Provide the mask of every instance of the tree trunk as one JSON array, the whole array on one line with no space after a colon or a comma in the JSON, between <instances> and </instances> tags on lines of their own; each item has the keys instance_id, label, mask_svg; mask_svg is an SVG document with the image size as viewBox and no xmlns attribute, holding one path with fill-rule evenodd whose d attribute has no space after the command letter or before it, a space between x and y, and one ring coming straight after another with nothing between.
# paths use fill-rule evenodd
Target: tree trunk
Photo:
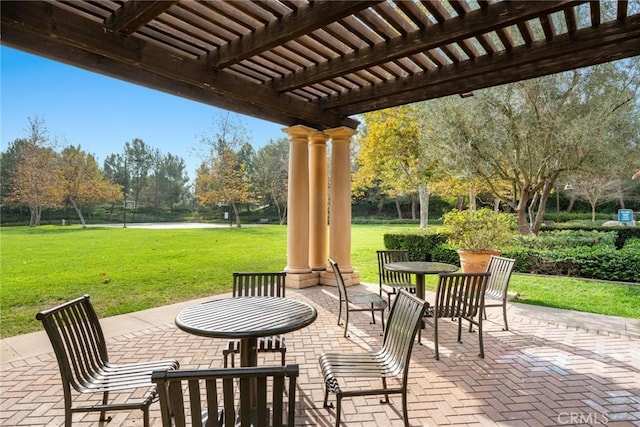
<instances>
[{"instance_id":1,"label":"tree trunk","mask_svg":"<svg viewBox=\"0 0 640 427\"><path fill-rule=\"evenodd\" d=\"M396 199L395 202L397 212L398 216L398 219L402 219L402 215L401 206L399 200Z\"/></svg>"},{"instance_id":2,"label":"tree trunk","mask_svg":"<svg viewBox=\"0 0 640 427\"><path fill-rule=\"evenodd\" d=\"M528 235L532 234L527 217L527 207L529 200L530 194L525 191L521 191L517 206L513 207L516 214L517 223L518 231L523 235Z\"/></svg>"},{"instance_id":3,"label":"tree trunk","mask_svg":"<svg viewBox=\"0 0 640 427\"><path fill-rule=\"evenodd\" d=\"M109 213L107 222L110 223L111 221L112 216L115 204L115 203L112 202L109 211Z\"/></svg>"},{"instance_id":4,"label":"tree trunk","mask_svg":"<svg viewBox=\"0 0 640 427\"><path fill-rule=\"evenodd\" d=\"M284 207L283 208L282 216L280 220L280 225L284 225L287 221L288 209L288 204L285 203Z\"/></svg>"},{"instance_id":5,"label":"tree trunk","mask_svg":"<svg viewBox=\"0 0 640 427\"><path fill-rule=\"evenodd\" d=\"M241 227L241 223L238 209L236 203L233 203L231 204L233 209L236 221L236 225L239 229Z\"/></svg>"},{"instance_id":6,"label":"tree trunk","mask_svg":"<svg viewBox=\"0 0 640 427\"><path fill-rule=\"evenodd\" d=\"M569 203L565 212L569 214L572 210L577 197L573 195L571 195L569 199Z\"/></svg>"},{"instance_id":7,"label":"tree trunk","mask_svg":"<svg viewBox=\"0 0 640 427\"><path fill-rule=\"evenodd\" d=\"M473 211L474 212L477 210L476 193L475 189L471 188L469 191L469 210Z\"/></svg>"},{"instance_id":8,"label":"tree trunk","mask_svg":"<svg viewBox=\"0 0 640 427\"><path fill-rule=\"evenodd\" d=\"M420 211L420 228L425 230L428 228L429 212L429 206L430 194L427 185L420 185L418 189L419 189Z\"/></svg>"},{"instance_id":9,"label":"tree trunk","mask_svg":"<svg viewBox=\"0 0 640 427\"><path fill-rule=\"evenodd\" d=\"M532 233L537 235L539 231L542 226L547 205L549 196L554 185L555 181L549 181L544 184L542 190L542 194L540 195L537 210L534 218L532 224L531 229Z\"/></svg>"},{"instance_id":10,"label":"tree trunk","mask_svg":"<svg viewBox=\"0 0 640 427\"><path fill-rule=\"evenodd\" d=\"M415 220L417 216L416 211L417 211L416 207L416 200L414 195L412 195L411 198L411 215L413 220Z\"/></svg>"},{"instance_id":11,"label":"tree trunk","mask_svg":"<svg viewBox=\"0 0 640 427\"><path fill-rule=\"evenodd\" d=\"M88 227L87 226L85 220L83 216L74 199L70 199L70 201L77 214L79 219L80 219L82 226L83 229Z\"/></svg>"},{"instance_id":12,"label":"tree trunk","mask_svg":"<svg viewBox=\"0 0 640 427\"><path fill-rule=\"evenodd\" d=\"M621 209L625 209L625 203L623 195L624 194L623 190L621 186L621 181L617 179L616 184L616 189L618 196L619 208Z\"/></svg>"},{"instance_id":13,"label":"tree trunk","mask_svg":"<svg viewBox=\"0 0 640 427\"><path fill-rule=\"evenodd\" d=\"M33 205L35 206L30 207L30 226L33 227L38 226L40 225L42 208L38 205Z\"/></svg>"}]
</instances>

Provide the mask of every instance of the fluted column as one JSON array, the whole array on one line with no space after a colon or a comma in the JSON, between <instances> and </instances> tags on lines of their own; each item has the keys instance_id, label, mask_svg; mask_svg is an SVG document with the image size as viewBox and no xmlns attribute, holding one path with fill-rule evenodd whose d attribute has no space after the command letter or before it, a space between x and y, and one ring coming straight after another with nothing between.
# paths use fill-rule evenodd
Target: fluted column
<instances>
[{"instance_id":1,"label":"fluted column","mask_svg":"<svg viewBox=\"0 0 640 427\"><path fill-rule=\"evenodd\" d=\"M319 131L312 133L309 137L309 195L310 199L309 204L309 265L313 271L325 271L327 263L327 209L328 205L327 200L327 166L326 145L327 135Z\"/></svg>"},{"instance_id":2,"label":"fluted column","mask_svg":"<svg viewBox=\"0 0 640 427\"><path fill-rule=\"evenodd\" d=\"M284 271L295 274L312 272L309 266L309 182L308 159L308 136L316 130L300 125L296 125L282 130L290 137L288 188L287 265Z\"/></svg>"},{"instance_id":3,"label":"fluted column","mask_svg":"<svg viewBox=\"0 0 640 427\"><path fill-rule=\"evenodd\" d=\"M342 127L324 131L332 138L331 165L330 208L329 220L330 224L330 255L339 265L342 272L347 273L354 272L351 263L351 183L350 158L350 138L355 134L356 130L346 127Z\"/></svg>"}]
</instances>

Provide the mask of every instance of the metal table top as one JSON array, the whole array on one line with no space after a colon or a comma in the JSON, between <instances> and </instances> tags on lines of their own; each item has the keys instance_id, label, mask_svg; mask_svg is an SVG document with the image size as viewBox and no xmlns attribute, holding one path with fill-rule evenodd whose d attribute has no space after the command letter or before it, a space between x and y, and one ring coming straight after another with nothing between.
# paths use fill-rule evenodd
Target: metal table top
<instances>
[{"instance_id":1,"label":"metal table top","mask_svg":"<svg viewBox=\"0 0 640 427\"><path fill-rule=\"evenodd\" d=\"M459 267L451 264L438 262L414 261L407 261L403 262L396 262L385 264L385 269L392 271L417 274L429 274L448 273L456 271Z\"/></svg>"},{"instance_id":2,"label":"metal table top","mask_svg":"<svg viewBox=\"0 0 640 427\"><path fill-rule=\"evenodd\" d=\"M230 297L200 303L182 310L176 317L175 322L177 326L187 332L197 335L218 338L255 338L281 334L294 331L305 327L314 322L317 316L317 310L309 304L294 299L278 297Z\"/></svg>"}]
</instances>

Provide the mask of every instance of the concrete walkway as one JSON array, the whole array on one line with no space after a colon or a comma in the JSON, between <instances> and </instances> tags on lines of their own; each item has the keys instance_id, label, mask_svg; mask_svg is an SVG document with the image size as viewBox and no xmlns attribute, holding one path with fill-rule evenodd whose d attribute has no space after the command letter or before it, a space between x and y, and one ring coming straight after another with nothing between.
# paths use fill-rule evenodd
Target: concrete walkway
<instances>
[{"instance_id":1,"label":"concrete walkway","mask_svg":"<svg viewBox=\"0 0 640 427\"><path fill-rule=\"evenodd\" d=\"M509 331L502 331L501 309L490 309L484 332L486 358L478 358L477 335L472 335L461 343L456 342L457 327L443 322L441 329L441 359L434 360L430 330L423 332L423 345L414 347L409 382L409 418L414 426L451 425L499 425L520 426L543 425L601 425L640 426L640 319L624 319L509 303ZM316 360L323 351L359 352L377 348L381 343L379 325L370 325L365 313L356 313L351 320L351 338L342 338L342 328L337 325L336 288L317 286L302 290L288 290L288 296L309 302L318 309L318 319L310 327L288 334L287 362L300 364L299 411L296 424L329 426L334 424L335 412L322 407L323 385ZM0 425L64 425L60 380L54 356L44 331L1 340L0 407ZM101 320L112 361L146 360L171 357L179 359L183 368L201 368L222 366L221 349L226 341L192 336L176 328L172 320L181 309L199 301L182 303ZM380 405L377 397L346 399L343 406L343 426L402 425L400 398L392 398L392 405ZM114 419L107 426L142 426L141 412L113 412ZM98 425L96 414L75 414L74 425ZM152 425L161 426L157 405L152 405ZM278 363L276 355L260 355L262 363ZM377 291L376 286L358 285L353 291Z\"/></svg>"}]
</instances>

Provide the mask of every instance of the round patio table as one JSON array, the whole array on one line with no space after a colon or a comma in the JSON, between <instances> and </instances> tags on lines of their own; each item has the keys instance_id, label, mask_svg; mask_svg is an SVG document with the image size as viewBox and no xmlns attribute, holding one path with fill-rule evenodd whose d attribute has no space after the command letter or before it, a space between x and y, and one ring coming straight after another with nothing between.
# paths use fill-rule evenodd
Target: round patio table
<instances>
[{"instance_id":1,"label":"round patio table","mask_svg":"<svg viewBox=\"0 0 640 427\"><path fill-rule=\"evenodd\" d=\"M452 264L436 262L414 261L406 261L404 262L395 262L386 264L385 269L396 272L415 274L416 278L416 296L424 301L425 298L425 293L424 276L428 274L450 273L459 269L460 268Z\"/></svg>"},{"instance_id":2,"label":"round patio table","mask_svg":"<svg viewBox=\"0 0 640 427\"><path fill-rule=\"evenodd\" d=\"M240 339L240 352L241 366L257 366L257 338L288 333L305 327L314 322L317 317L317 312L315 308L304 302L289 298L277 297L229 297L200 303L186 308L177 315L175 322L179 328L189 333L201 336L216 338Z\"/></svg>"}]
</instances>

